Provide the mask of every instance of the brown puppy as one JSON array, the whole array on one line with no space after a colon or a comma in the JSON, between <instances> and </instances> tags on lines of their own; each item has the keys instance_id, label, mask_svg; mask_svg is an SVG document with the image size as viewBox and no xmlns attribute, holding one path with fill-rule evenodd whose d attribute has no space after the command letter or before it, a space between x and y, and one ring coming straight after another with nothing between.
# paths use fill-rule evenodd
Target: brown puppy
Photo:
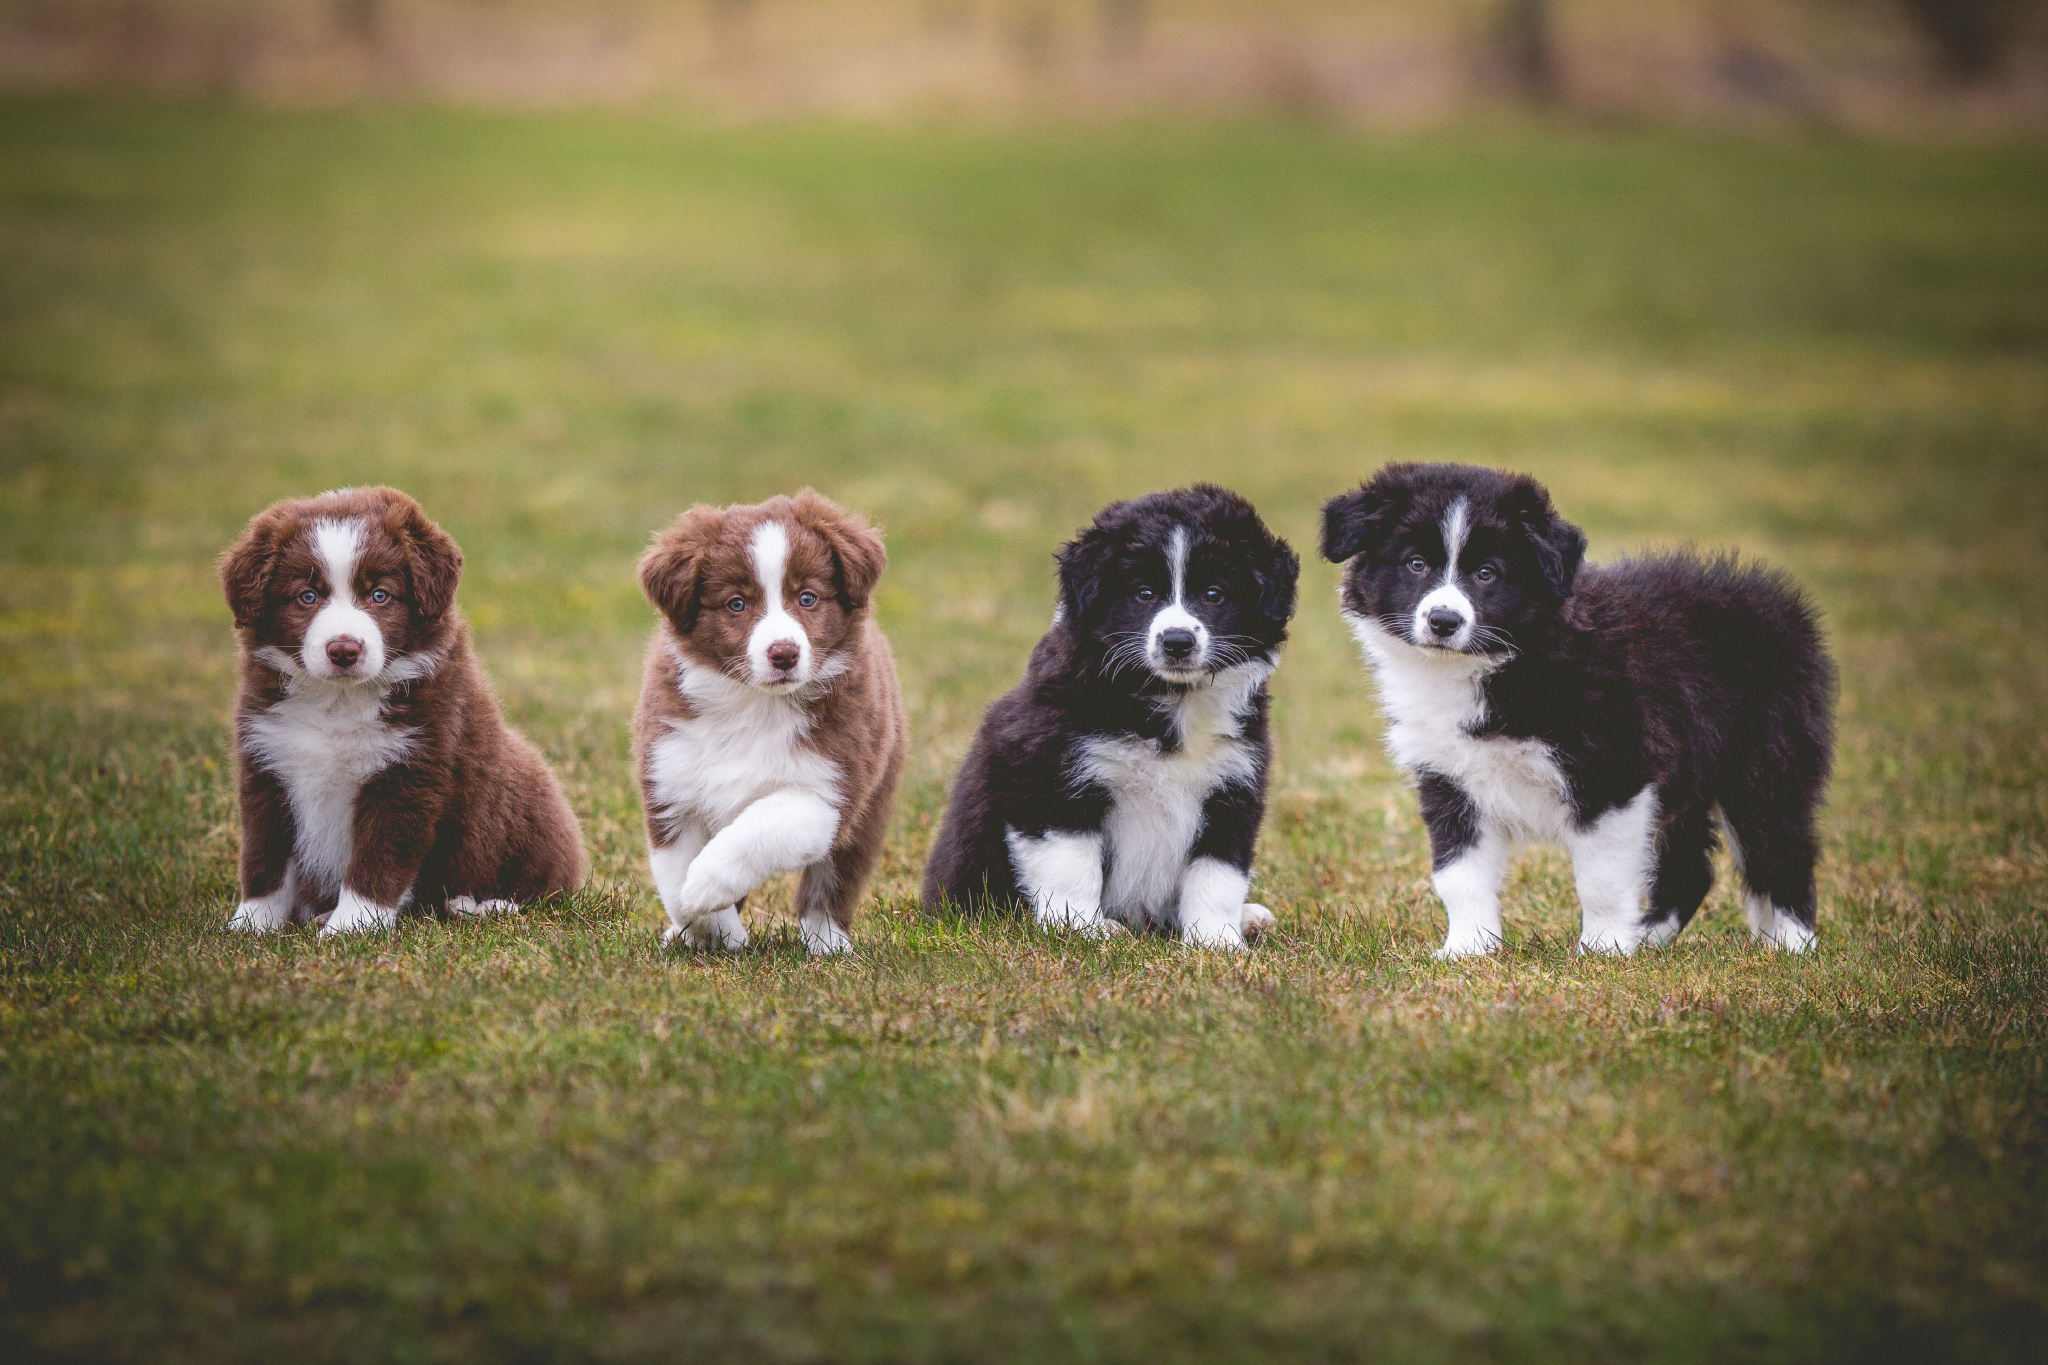
<instances>
[{"instance_id":1,"label":"brown puppy","mask_svg":"<svg viewBox=\"0 0 2048 1365\"><path fill-rule=\"evenodd\" d=\"M219 567L242 649L236 733L242 827L241 902L229 927L260 933L328 913L322 934L390 927L406 905L444 905L461 913L484 913L582 884L586 863L578 824L549 768L531 744L505 724L470 650L466 624L452 603L463 558L456 544L404 493L380 487L343 490L274 505L254 518Z\"/></svg>"},{"instance_id":2,"label":"brown puppy","mask_svg":"<svg viewBox=\"0 0 2048 1365\"><path fill-rule=\"evenodd\" d=\"M880 846L905 755L906 729L896 672L885 636L870 616L869 598L887 560L881 540L863 519L807 489L753 506L693 507L662 532L639 566L643 591L664 617L651 639L634 726L634 753L642 785L652 875L670 922L663 941L736 950L748 940L737 910L746 895L772 874L803 869L798 901L803 942L814 955L848 949L846 930Z\"/></svg>"}]
</instances>

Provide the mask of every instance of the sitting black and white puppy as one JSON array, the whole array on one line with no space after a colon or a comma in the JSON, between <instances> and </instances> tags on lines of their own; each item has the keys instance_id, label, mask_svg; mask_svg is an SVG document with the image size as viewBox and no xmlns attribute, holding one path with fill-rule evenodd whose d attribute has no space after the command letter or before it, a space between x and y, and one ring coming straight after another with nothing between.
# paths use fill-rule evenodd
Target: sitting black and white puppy
<instances>
[{"instance_id":1,"label":"sitting black and white puppy","mask_svg":"<svg viewBox=\"0 0 2048 1365\"><path fill-rule=\"evenodd\" d=\"M1449 917L1441 959L1484 953L1502 941L1498 892L1511 851L1522 841L1559 841L1570 851L1582 910L1581 950L1622 953L1669 942L1688 922L1710 890L1718 810L1747 885L1749 929L1762 942L1801 952L1814 943L1816 812L1831 765L1834 674L1812 606L1783 575L1724 556L1650 555L1581 568L1585 535L1557 514L1544 487L1527 477L1456 464L1393 464L1324 507L1322 554L1345 565L1341 609L1376 675L1392 757L1414 773L1433 848L1434 884Z\"/></svg>"},{"instance_id":2,"label":"sitting black and white puppy","mask_svg":"<svg viewBox=\"0 0 2048 1365\"><path fill-rule=\"evenodd\" d=\"M960 774L927 870L923 896L928 909L1028 903L1041 923L1099 935L1113 919L1135 928L1175 929L1192 945L1237 948L1272 921L1268 910L1245 901L1270 764L1267 687L1294 608L1299 562L1291 547L1268 531L1249 502L1228 490L1205 484L1110 505L1058 553L1060 597L1052 628L1034 648L1023 681L987 711Z\"/></svg>"}]
</instances>

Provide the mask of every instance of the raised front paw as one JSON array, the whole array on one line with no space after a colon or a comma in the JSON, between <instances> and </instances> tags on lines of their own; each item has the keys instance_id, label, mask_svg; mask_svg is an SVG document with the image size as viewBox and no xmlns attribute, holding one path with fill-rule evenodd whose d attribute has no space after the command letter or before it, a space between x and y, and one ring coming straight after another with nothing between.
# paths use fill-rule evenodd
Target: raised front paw
<instances>
[{"instance_id":1,"label":"raised front paw","mask_svg":"<svg viewBox=\"0 0 2048 1365\"><path fill-rule=\"evenodd\" d=\"M341 934L389 929L395 926L397 919L397 908L380 905L345 887L341 892L335 909L326 917L320 932L322 938Z\"/></svg>"},{"instance_id":2,"label":"raised front paw","mask_svg":"<svg viewBox=\"0 0 2048 1365\"><path fill-rule=\"evenodd\" d=\"M746 946L750 938L735 906L726 906L719 910L698 916L680 925L672 923L664 930L663 941L665 947L679 945L691 951L719 951L734 952Z\"/></svg>"}]
</instances>

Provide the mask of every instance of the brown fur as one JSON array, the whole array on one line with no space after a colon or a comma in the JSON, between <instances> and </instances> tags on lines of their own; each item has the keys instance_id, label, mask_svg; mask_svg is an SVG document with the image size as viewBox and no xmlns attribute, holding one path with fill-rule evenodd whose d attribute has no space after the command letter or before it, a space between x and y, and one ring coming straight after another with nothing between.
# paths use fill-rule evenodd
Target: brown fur
<instances>
[{"instance_id":1,"label":"brown fur","mask_svg":"<svg viewBox=\"0 0 2048 1365\"><path fill-rule=\"evenodd\" d=\"M861 517L808 490L752 506L692 507L661 533L639 566L643 590L663 616L650 641L633 728L635 767L640 776L650 846L659 850L676 842L683 824L700 816L675 809L659 792L650 752L658 739L685 732L700 712L682 690L684 662L737 680L745 668L749 638L764 612L749 546L754 532L766 520L780 521L788 537L789 553L781 587L784 607L801 625L816 660L844 659L846 670L806 691L800 701L807 723L798 746L828 762L837 779L839 821L828 856L805 867L798 898L800 913L822 912L843 929L849 924L877 856L904 761L907 731L894 662L886 638L871 616L871 595L887 561L881 539ZM798 595L807 590L817 594L816 606L803 609ZM726 606L734 597L747 599L747 610L735 613Z\"/></svg>"},{"instance_id":2,"label":"brown fur","mask_svg":"<svg viewBox=\"0 0 2048 1365\"><path fill-rule=\"evenodd\" d=\"M355 794L346 872L338 886L302 881L290 918L303 920L331 908L342 886L381 906L440 905L450 898L522 900L573 890L583 882L586 866L580 830L555 777L533 745L506 724L470 649L466 624L453 604L463 557L453 541L402 492L380 486L279 503L259 514L221 561L220 573L241 646L241 683L235 712L242 826L241 877L244 901L271 895L283 885L300 840L285 775L264 757L252 727L308 686L259 653L268 647L294 658L320 605L302 605L296 595L303 589L328 590L311 536L316 521L362 519L366 525L351 591L382 632L388 657L394 663L430 653L440 661L425 676L385 686L375 720L384 733L413 732L404 756L368 776ZM368 600L379 586L392 595L382 606Z\"/></svg>"}]
</instances>

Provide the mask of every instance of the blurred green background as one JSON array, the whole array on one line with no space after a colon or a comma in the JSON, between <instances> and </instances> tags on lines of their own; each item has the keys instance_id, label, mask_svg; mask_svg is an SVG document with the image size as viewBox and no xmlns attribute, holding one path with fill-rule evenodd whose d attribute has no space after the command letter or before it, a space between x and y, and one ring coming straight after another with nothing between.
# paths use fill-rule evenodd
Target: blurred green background
<instances>
[{"instance_id":1,"label":"blurred green background","mask_svg":"<svg viewBox=\"0 0 2048 1365\"><path fill-rule=\"evenodd\" d=\"M1379 133L1282 121L720 126L659 114L250 109L15 98L0 107L0 1333L34 1357L764 1357L793 1359L1486 1356L2030 1356L2048 1319L2043 1052L2048 513L2048 154L2026 140L1924 145L1519 123ZM1480 460L1538 474L1604 557L1643 545L1729 546L1788 567L1822 604L1844 679L1817 956L1794 962L1751 951L1726 886L1672 951L1623 964L1572 958L1576 908L1562 860L1535 852L1511 876L1504 958L1440 968L1424 838L1313 549L1319 503L1391 458ZM1306 559L1295 637L1274 685L1280 756L1258 880L1280 928L1247 962L1210 961L1153 940L1073 945L1018 926L922 922L910 901L947 783L982 707L1013 681L1052 608L1051 550L1105 501L1203 478L1241 489ZM417 923L378 943L227 940L236 847L226 729L235 654L211 561L270 499L375 480L413 492L465 547L461 601L506 708L558 765L595 852L594 888L567 905L484 927ZM892 552L878 610L900 662L915 744L883 867L847 963L802 962L782 885L749 906L763 947L731 962L662 957L625 749L648 614L631 569L652 531L693 501L752 500L807 484L875 516Z\"/></svg>"}]
</instances>

